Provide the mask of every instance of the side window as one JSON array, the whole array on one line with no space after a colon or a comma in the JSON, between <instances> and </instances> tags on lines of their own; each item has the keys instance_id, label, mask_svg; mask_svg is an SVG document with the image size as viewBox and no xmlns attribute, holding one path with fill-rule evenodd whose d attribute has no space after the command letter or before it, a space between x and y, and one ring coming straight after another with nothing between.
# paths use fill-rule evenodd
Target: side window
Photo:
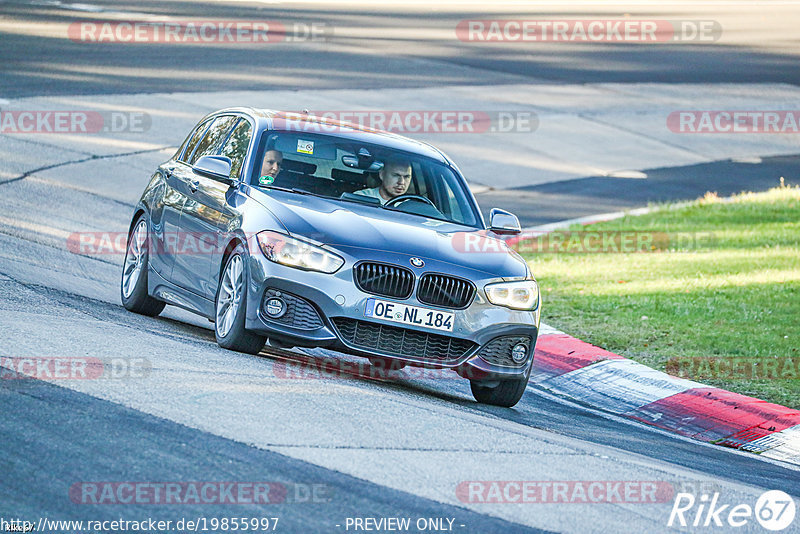
<instances>
[{"instance_id":1,"label":"side window","mask_svg":"<svg viewBox=\"0 0 800 534\"><path fill-rule=\"evenodd\" d=\"M251 135L251 127L249 121L242 119L237 125L223 146L220 154L231 159L231 177L235 178L239 177L242 165L244 161L250 141Z\"/></svg>"},{"instance_id":2,"label":"side window","mask_svg":"<svg viewBox=\"0 0 800 534\"><path fill-rule=\"evenodd\" d=\"M446 181L442 180L442 184L445 191L445 203L442 211L456 221L464 221L465 219L458 201L457 200L453 191L450 186Z\"/></svg>"},{"instance_id":3,"label":"side window","mask_svg":"<svg viewBox=\"0 0 800 534\"><path fill-rule=\"evenodd\" d=\"M477 220L474 215L468 208L470 204L463 189L459 185L451 171L444 173L437 169L434 178L442 196L440 210L456 222L471 225L476 224Z\"/></svg>"},{"instance_id":4,"label":"side window","mask_svg":"<svg viewBox=\"0 0 800 534\"><path fill-rule=\"evenodd\" d=\"M424 165L423 170L423 179L419 181L421 185L420 194L429 198L443 214L455 222L466 224L474 224L474 218L464 208L467 201L450 172L444 173L439 166Z\"/></svg>"},{"instance_id":5,"label":"side window","mask_svg":"<svg viewBox=\"0 0 800 534\"><path fill-rule=\"evenodd\" d=\"M185 162L191 156L192 152L210 123L210 120L199 124L186 140L176 154L176 157L180 155L186 146L186 151L177 160Z\"/></svg>"},{"instance_id":6,"label":"side window","mask_svg":"<svg viewBox=\"0 0 800 534\"><path fill-rule=\"evenodd\" d=\"M424 181L421 179L422 173L420 162L412 161L412 178L406 193L409 194L415 194L428 197L428 193L424 185Z\"/></svg>"},{"instance_id":7,"label":"side window","mask_svg":"<svg viewBox=\"0 0 800 534\"><path fill-rule=\"evenodd\" d=\"M198 143L193 155L188 163L193 165L202 155L215 154L224 139L238 117L232 116L222 116L216 118L201 141Z\"/></svg>"}]
</instances>

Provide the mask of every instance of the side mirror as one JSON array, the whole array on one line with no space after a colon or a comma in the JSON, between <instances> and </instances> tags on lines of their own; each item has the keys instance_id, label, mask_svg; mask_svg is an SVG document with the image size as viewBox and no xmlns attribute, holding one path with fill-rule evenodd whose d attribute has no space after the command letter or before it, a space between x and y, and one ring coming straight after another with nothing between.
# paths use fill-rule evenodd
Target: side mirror
<instances>
[{"instance_id":1,"label":"side mirror","mask_svg":"<svg viewBox=\"0 0 800 534\"><path fill-rule=\"evenodd\" d=\"M497 234L504 235L521 234L521 227L517 216L507 211L497 208L493 208L490 212L490 225L489 230Z\"/></svg>"},{"instance_id":2,"label":"side mirror","mask_svg":"<svg viewBox=\"0 0 800 534\"><path fill-rule=\"evenodd\" d=\"M227 157L223 156L205 155L199 158L193 166L193 170L199 174L212 178L228 185L233 185L236 181L230 177L231 169L231 160Z\"/></svg>"}]
</instances>

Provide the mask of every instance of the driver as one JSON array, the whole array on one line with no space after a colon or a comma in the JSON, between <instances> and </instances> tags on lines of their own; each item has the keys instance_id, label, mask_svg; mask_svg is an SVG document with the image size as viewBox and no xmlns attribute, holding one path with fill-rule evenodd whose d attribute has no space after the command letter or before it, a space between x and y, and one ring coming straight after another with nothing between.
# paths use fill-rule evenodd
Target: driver
<instances>
[{"instance_id":1,"label":"driver","mask_svg":"<svg viewBox=\"0 0 800 534\"><path fill-rule=\"evenodd\" d=\"M387 160L382 168L379 172L379 176L381 180L380 186L361 190L354 192L357 194L379 199L382 205L393 198L406 193L410 184L412 173L411 163L407 159L393 158Z\"/></svg>"}]
</instances>

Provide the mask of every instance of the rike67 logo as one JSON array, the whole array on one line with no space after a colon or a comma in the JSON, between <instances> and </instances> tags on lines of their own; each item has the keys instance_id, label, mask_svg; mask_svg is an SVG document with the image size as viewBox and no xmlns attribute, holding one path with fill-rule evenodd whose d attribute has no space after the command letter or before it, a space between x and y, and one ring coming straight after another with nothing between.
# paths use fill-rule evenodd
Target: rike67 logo
<instances>
[{"instance_id":1,"label":"rike67 logo","mask_svg":"<svg viewBox=\"0 0 800 534\"><path fill-rule=\"evenodd\" d=\"M764 493L758 498L754 506L744 503L733 504L729 503L723 504L719 501L720 494L715 492L712 496L704 494L697 498L690 493L677 493L667 524L668 527L677 526L738 528L750 524L753 518L765 529L772 531L782 531L793 523L796 513L796 505L791 496L781 490L772 490Z\"/></svg>"}]
</instances>

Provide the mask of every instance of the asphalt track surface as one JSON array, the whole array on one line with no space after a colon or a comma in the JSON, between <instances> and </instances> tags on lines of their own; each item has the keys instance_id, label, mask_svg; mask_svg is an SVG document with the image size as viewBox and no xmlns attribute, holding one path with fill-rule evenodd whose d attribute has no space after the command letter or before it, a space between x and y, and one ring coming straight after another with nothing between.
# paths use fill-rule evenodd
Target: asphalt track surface
<instances>
[{"instance_id":1,"label":"asphalt track surface","mask_svg":"<svg viewBox=\"0 0 800 534\"><path fill-rule=\"evenodd\" d=\"M800 156L777 156L763 158L758 162L747 163L724 160L687 166L645 169L646 179L617 178L606 176L594 176L565 180L543 184L487 191L477 195L478 200L488 216L487 206L499 206L518 214L523 227L557 222L563 220L565 211L573 218L620 211L646 205L701 197L708 191L724 197L746 191L764 191L779 184L782 177L787 184L797 184L800 180Z\"/></svg>"},{"instance_id":2,"label":"asphalt track surface","mask_svg":"<svg viewBox=\"0 0 800 534\"><path fill-rule=\"evenodd\" d=\"M4 47L0 51L0 98L51 94L99 94L242 89L412 87L545 81L569 83L623 82L700 83L800 83L797 66L796 7L790 2L714 3L644 6L595 3L486 3L432 2L403 7L381 2L364 2L336 7L337 3L319 4L160 1L120 2L101 0L88 4L99 9L82 9L79 3L7 1L0 3ZM627 16L664 20L715 20L722 24L726 44L662 43L656 45L575 43L480 43L455 40L455 26L462 20L508 18L613 18ZM175 20L220 19L279 21L291 29L294 22L323 28L317 40L272 43L268 48L224 45L198 48L177 44L132 47L126 43L90 43L70 41L56 24L88 20L143 20L143 14L169 16Z\"/></svg>"},{"instance_id":3,"label":"asphalt track surface","mask_svg":"<svg viewBox=\"0 0 800 534\"><path fill-rule=\"evenodd\" d=\"M533 504L474 505L456 499L456 484L470 480L656 480L711 493L718 490L726 502L749 502L769 488L800 496L800 472L786 465L676 437L566 401L532 387L513 410L476 405L465 381L404 376L380 382L346 373L343 379L281 380L281 366L301 356L268 348L255 358L218 349L208 323L172 307L155 319L128 314L118 302L119 257L83 257L64 250L64 235L77 225L87 228L126 227L134 197L122 201L25 172L0 184L0 321L3 356L145 357L152 369L145 378L52 383L33 380L0 380L0 518L101 520L147 516L168 519L227 516L278 517L284 532L342 532L347 517L454 517L455 532L569 531L573 532L666 531L671 502L652 505ZM436 11L384 8L190 2L92 3L116 12L163 13L174 16L320 21L333 28L331 39L306 46L281 44L269 52L179 47L132 48L121 45L90 47L46 34L48 22L90 18L97 14L40 3L0 2L0 98L53 95L173 92L205 90L397 87L548 82L799 83L791 32L780 19L786 7L777 4L770 19L732 46L663 45L658 48L550 45L545 52L524 47L486 48L426 37L469 17L527 16L518 5L496 13L445 6ZM536 224L661 201L693 198L711 189L722 194L773 187L778 176L798 177L797 157L779 156L752 163L719 162L646 170L646 181L595 176L478 194L481 203L525 210L524 224ZM324 499L268 505L90 505L70 501L69 487L81 481L271 481L292 487L320 486ZM683 5L652 16L737 21L752 16L753 8L707 5L702 13ZM583 8L585 16L620 16L627 10ZM28 169L41 168L34 149L28 155ZM387 28L400 28L400 38L380 38ZM741 531L761 531L755 523Z\"/></svg>"}]
</instances>

